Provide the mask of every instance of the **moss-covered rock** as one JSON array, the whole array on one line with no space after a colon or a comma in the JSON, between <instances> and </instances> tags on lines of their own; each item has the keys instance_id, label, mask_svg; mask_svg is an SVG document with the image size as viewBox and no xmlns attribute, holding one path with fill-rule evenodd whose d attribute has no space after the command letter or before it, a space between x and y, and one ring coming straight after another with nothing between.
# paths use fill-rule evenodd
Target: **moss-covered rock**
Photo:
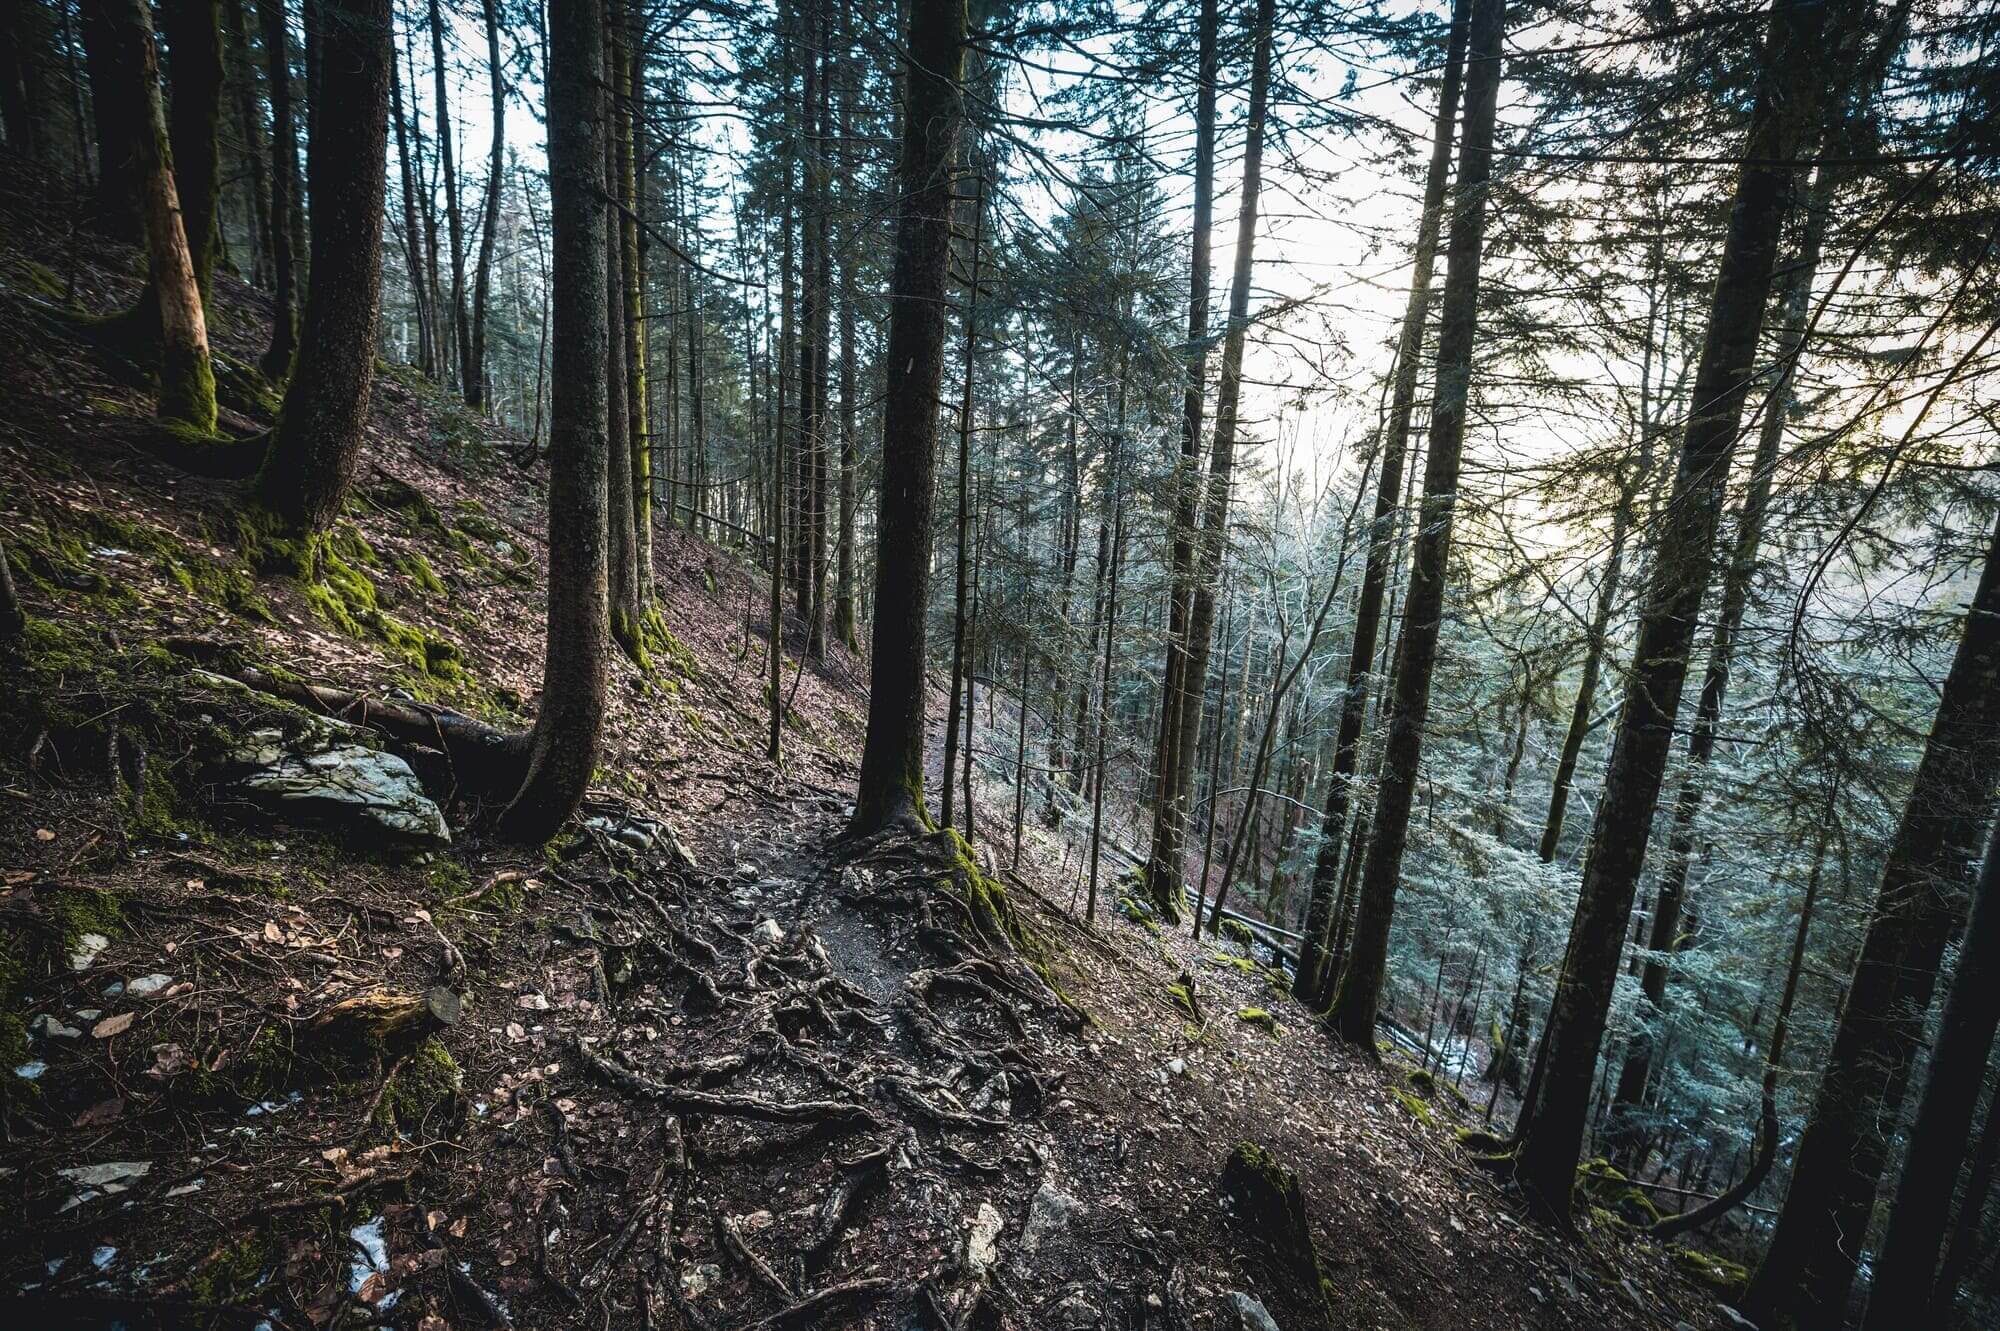
<instances>
[{"instance_id":1,"label":"moss-covered rock","mask_svg":"<svg viewBox=\"0 0 2000 1331\"><path fill-rule=\"evenodd\" d=\"M1691 1277L1724 1298L1732 1298L1741 1294L1748 1282L1749 1272L1746 1266L1705 1251L1681 1245L1669 1247L1669 1253L1676 1266Z\"/></svg>"},{"instance_id":2,"label":"moss-covered rock","mask_svg":"<svg viewBox=\"0 0 2000 1331\"><path fill-rule=\"evenodd\" d=\"M1256 1027L1273 1036L1278 1035L1278 1024L1274 1015L1266 1009L1255 1007L1243 1007L1238 1010L1236 1015L1240 1021Z\"/></svg>"},{"instance_id":3,"label":"moss-covered rock","mask_svg":"<svg viewBox=\"0 0 2000 1331\"><path fill-rule=\"evenodd\" d=\"M1392 1085L1389 1089L1390 1093L1409 1115L1420 1123L1427 1127L1435 1126L1436 1120L1430 1105L1417 1095L1404 1087Z\"/></svg>"},{"instance_id":4,"label":"moss-covered rock","mask_svg":"<svg viewBox=\"0 0 2000 1331\"><path fill-rule=\"evenodd\" d=\"M1578 1166L1576 1180L1576 1199L1583 1204L1601 1207L1628 1224L1642 1226L1657 1222L1661 1217L1657 1208L1645 1191L1631 1184L1630 1179L1601 1156L1583 1162Z\"/></svg>"}]
</instances>

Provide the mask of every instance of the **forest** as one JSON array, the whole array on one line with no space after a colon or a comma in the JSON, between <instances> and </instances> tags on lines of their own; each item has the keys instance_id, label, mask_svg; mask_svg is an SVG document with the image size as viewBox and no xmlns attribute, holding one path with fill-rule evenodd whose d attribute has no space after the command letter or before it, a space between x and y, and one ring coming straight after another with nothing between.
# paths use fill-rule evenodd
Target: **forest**
<instances>
[{"instance_id":1,"label":"forest","mask_svg":"<svg viewBox=\"0 0 2000 1331\"><path fill-rule=\"evenodd\" d=\"M0 1311L18 1327L1651 1328L1893 1331L2000 1325L2000 6L1989 0L761 0L7 0L0 51L0 1246Z\"/></svg>"}]
</instances>

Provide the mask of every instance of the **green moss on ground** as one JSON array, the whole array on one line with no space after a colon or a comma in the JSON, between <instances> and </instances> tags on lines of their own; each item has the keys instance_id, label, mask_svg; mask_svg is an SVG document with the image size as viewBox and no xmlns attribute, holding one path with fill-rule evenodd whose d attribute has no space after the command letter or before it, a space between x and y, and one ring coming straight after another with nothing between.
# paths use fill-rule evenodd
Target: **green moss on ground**
<instances>
[{"instance_id":1,"label":"green moss on ground","mask_svg":"<svg viewBox=\"0 0 2000 1331\"><path fill-rule=\"evenodd\" d=\"M213 1308L238 1304L267 1284L277 1265L276 1256L271 1240L262 1234L253 1232L221 1244L200 1260L187 1282L186 1289L191 1301L198 1307Z\"/></svg>"},{"instance_id":2,"label":"green moss on ground","mask_svg":"<svg viewBox=\"0 0 2000 1331\"><path fill-rule=\"evenodd\" d=\"M1749 1281L1749 1271L1745 1265L1705 1251L1681 1245L1672 1245L1668 1251L1676 1266L1697 1281L1726 1298L1739 1296Z\"/></svg>"},{"instance_id":3,"label":"green moss on ground","mask_svg":"<svg viewBox=\"0 0 2000 1331\"><path fill-rule=\"evenodd\" d=\"M1274 1015L1266 1009L1255 1007L1239 1008L1236 1015L1240 1021L1258 1028L1273 1036L1278 1034L1278 1022Z\"/></svg>"},{"instance_id":4,"label":"green moss on ground","mask_svg":"<svg viewBox=\"0 0 2000 1331\"><path fill-rule=\"evenodd\" d=\"M463 1094L463 1074L449 1050L434 1037L427 1040L403 1061L385 1085L372 1123L389 1132L435 1131L457 1114Z\"/></svg>"},{"instance_id":5,"label":"green moss on ground","mask_svg":"<svg viewBox=\"0 0 2000 1331\"><path fill-rule=\"evenodd\" d=\"M1628 1224L1644 1226L1657 1222L1662 1216L1645 1191L1631 1184L1630 1179L1601 1156L1579 1164L1576 1175L1575 1196L1579 1202L1604 1208Z\"/></svg>"},{"instance_id":6,"label":"green moss on ground","mask_svg":"<svg viewBox=\"0 0 2000 1331\"><path fill-rule=\"evenodd\" d=\"M1431 1108L1424 1100L1404 1087L1391 1085L1389 1089L1390 1093L1410 1116L1426 1127L1435 1127L1436 1120Z\"/></svg>"},{"instance_id":7,"label":"green moss on ground","mask_svg":"<svg viewBox=\"0 0 2000 1331\"><path fill-rule=\"evenodd\" d=\"M138 597L104 570L111 565L97 551L123 551L151 563L161 575L184 593L243 617L267 623L276 621L249 568L212 549L195 546L169 530L102 510L76 511L51 507L43 509L39 525L28 527L19 541L18 563L26 583L42 595L69 605L81 596L88 607L113 615L134 607Z\"/></svg>"}]
</instances>

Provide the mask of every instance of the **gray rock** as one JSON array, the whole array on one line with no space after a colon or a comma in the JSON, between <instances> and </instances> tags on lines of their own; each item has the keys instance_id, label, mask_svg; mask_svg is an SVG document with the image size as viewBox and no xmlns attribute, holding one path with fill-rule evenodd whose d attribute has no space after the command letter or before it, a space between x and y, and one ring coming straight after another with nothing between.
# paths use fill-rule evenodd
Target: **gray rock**
<instances>
[{"instance_id":1,"label":"gray rock","mask_svg":"<svg viewBox=\"0 0 2000 1331\"><path fill-rule=\"evenodd\" d=\"M172 984L172 979L168 974L154 973L132 979L127 988L127 992L134 997L151 997Z\"/></svg>"},{"instance_id":2,"label":"gray rock","mask_svg":"<svg viewBox=\"0 0 2000 1331\"><path fill-rule=\"evenodd\" d=\"M80 1029L66 1025L52 1015L44 1014L37 1016L29 1025L30 1034L39 1039L51 1039L72 1040L79 1039L82 1033Z\"/></svg>"},{"instance_id":3,"label":"gray rock","mask_svg":"<svg viewBox=\"0 0 2000 1331\"><path fill-rule=\"evenodd\" d=\"M286 743L279 731L256 731L253 744L237 752L236 759L254 769L234 782L234 788L277 812L329 821L399 840L424 845L449 845L451 838L438 805L428 797L412 769L401 757L352 744L307 751Z\"/></svg>"},{"instance_id":4,"label":"gray rock","mask_svg":"<svg viewBox=\"0 0 2000 1331\"><path fill-rule=\"evenodd\" d=\"M970 1231L965 1252L965 1268L974 1278L984 1278L998 1262L998 1239L1003 1223L1001 1215L991 1204L981 1202Z\"/></svg>"},{"instance_id":5,"label":"gray rock","mask_svg":"<svg viewBox=\"0 0 2000 1331\"><path fill-rule=\"evenodd\" d=\"M1224 1298L1224 1321L1222 1325L1230 1331L1279 1331L1277 1323L1261 1301L1239 1291L1228 1293Z\"/></svg>"},{"instance_id":6,"label":"gray rock","mask_svg":"<svg viewBox=\"0 0 2000 1331\"><path fill-rule=\"evenodd\" d=\"M1105 1325L1104 1313L1082 1293L1071 1293L1055 1306L1050 1322L1055 1331L1095 1331Z\"/></svg>"},{"instance_id":7,"label":"gray rock","mask_svg":"<svg viewBox=\"0 0 2000 1331\"><path fill-rule=\"evenodd\" d=\"M94 962L98 954L108 947L110 940L105 934L91 932L81 935L69 958L69 963L73 971L80 972L89 968Z\"/></svg>"},{"instance_id":8,"label":"gray rock","mask_svg":"<svg viewBox=\"0 0 2000 1331\"><path fill-rule=\"evenodd\" d=\"M1023 1253L1034 1254L1046 1242L1064 1230L1080 1209L1080 1203L1074 1198L1055 1189L1051 1184L1044 1182L1032 1198L1020 1239Z\"/></svg>"}]
</instances>

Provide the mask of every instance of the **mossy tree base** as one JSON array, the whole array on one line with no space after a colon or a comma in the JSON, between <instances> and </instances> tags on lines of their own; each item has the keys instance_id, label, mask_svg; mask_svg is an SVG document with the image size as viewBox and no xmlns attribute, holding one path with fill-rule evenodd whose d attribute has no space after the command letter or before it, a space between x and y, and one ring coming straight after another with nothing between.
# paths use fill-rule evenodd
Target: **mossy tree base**
<instances>
[{"instance_id":1,"label":"mossy tree base","mask_svg":"<svg viewBox=\"0 0 2000 1331\"><path fill-rule=\"evenodd\" d=\"M1248 1141L1238 1143L1225 1160L1218 1191L1231 1205L1247 1233L1257 1236L1274 1251L1283 1274L1292 1280L1305 1300L1320 1309L1321 1324L1329 1328L1335 1325L1332 1301L1333 1289L1322 1269L1300 1186L1295 1173L1282 1165L1272 1153Z\"/></svg>"}]
</instances>

